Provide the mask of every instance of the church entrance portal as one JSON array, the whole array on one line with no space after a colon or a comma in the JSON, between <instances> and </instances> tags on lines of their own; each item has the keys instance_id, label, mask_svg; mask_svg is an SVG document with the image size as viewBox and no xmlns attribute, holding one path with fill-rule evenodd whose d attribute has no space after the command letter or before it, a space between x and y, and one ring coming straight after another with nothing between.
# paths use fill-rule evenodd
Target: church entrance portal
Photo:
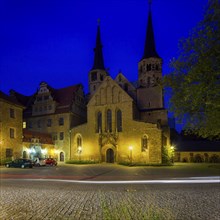
<instances>
[{"instance_id":1,"label":"church entrance portal","mask_svg":"<svg viewBox=\"0 0 220 220\"><path fill-rule=\"evenodd\" d=\"M110 147L108 150L107 148L106 155L106 162L109 163L114 163L114 152Z\"/></svg>"}]
</instances>

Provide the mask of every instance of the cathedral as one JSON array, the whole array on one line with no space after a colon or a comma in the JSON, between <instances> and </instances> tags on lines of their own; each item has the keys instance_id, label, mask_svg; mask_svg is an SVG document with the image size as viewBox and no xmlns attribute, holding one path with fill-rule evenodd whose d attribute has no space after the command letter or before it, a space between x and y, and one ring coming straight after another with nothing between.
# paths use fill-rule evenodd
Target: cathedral
<instances>
[{"instance_id":1,"label":"cathedral","mask_svg":"<svg viewBox=\"0 0 220 220\"><path fill-rule=\"evenodd\" d=\"M85 95L83 89L83 85L79 84L60 89L56 89L49 85L45 82L41 82L38 91L29 97L12 90L10 92L10 97L22 105L23 111L23 116L21 120L23 123L23 142L17 147L16 154L21 157L34 159L36 157L53 157L57 158L58 162L75 161L84 161L114 163L127 163L158 164L162 163L162 151L163 147L170 147L170 130L168 124L167 111L164 107L163 94L163 89L161 85L162 73L162 60L157 52L154 35L151 9L149 10L145 44L142 57L137 65L137 80L134 82L129 82L125 75L120 71L114 80L106 70L104 63L104 57L102 51L102 46L100 25L98 23L96 40L94 52L94 60L92 68L88 73L89 89L89 93ZM13 147L7 146L11 149L9 155L13 155ZM17 134L16 128L13 128Z\"/></svg>"},{"instance_id":2,"label":"cathedral","mask_svg":"<svg viewBox=\"0 0 220 220\"><path fill-rule=\"evenodd\" d=\"M144 51L143 55L138 64L137 82L135 83L128 81L125 75L120 72L114 80L105 69L100 30L99 24L97 28L96 44L94 52L94 64L88 75L89 79L89 91L87 107L87 122L71 128L71 139L72 147L70 157L72 159L88 160L111 163L127 163L134 162L146 164L162 163L162 147L165 146L169 147L170 143L167 111L164 107L163 96L163 90L160 84L162 77L162 60L156 50L153 28L151 10L149 10L148 21Z\"/></svg>"}]
</instances>

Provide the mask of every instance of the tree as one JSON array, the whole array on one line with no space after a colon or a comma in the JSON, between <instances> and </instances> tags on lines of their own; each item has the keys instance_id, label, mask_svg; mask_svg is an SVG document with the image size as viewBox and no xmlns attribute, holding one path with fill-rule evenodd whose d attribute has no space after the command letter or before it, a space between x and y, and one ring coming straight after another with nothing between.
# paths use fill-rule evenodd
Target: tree
<instances>
[{"instance_id":1,"label":"tree","mask_svg":"<svg viewBox=\"0 0 220 220\"><path fill-rule=\"evenodd\" d=\"M205 138L220 138L220 5L219 0L209 0L205 13L204 18L192 31L188 38L183 39L179 42L180 54L177 58L171 61L172 72L164 78L165 87L169 89L171 97L170 100L170 109L174 114L177 119L181 122L184 122L185 130Z\"/></svg>"}]
</instances>

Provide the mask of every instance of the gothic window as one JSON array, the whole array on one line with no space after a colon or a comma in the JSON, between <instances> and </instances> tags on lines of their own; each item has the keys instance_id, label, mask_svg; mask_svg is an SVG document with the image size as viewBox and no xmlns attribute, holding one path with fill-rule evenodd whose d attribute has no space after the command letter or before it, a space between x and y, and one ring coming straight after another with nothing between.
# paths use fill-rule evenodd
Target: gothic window
<instances>
[{"instance_id":1,"label":"gothic window","mask_svg":"<svg viewBox=\"0 0 220 220\"><path fill-rule=\"evenodd\" d=\"M96 86L94 84L93 89L94 92L96 90Z\"/></svg>"},{"instance_id":2,"label":"gothic window","mask_svg":"<svg viewBox=\"0 0 220 220\"><path fill-rule=\"evenodd\" d=\"M122 114L121 110L118 110L116 114L117 120L116 118L117 130L119 132L123 131L122 130Z\"/></svg>"},{"instance_id":3,"label":"gothic window","mask_svg":"<svg viewBox=\"0 0 220 220\"><path fill-rule=\"evenodd\" d=\"M147 64L147 71L151 71L151 64Z\"/></svg>"},{"instance_id":4,"label":"gothic window","mask_svg":"<svg viewBox=\"0 0 220 220\"><path fill-rule=\"evenodd\" d=\"M159 65L157 63L156 65L156 69L158 72L159 68Z\"/></svg>"},{"instance_id":5,"label":"gothic window","mask_svg":"<svg viewBox=\"0 0 220 220\"><path fill-rule=\"evenodd\" d=\"M64 118L60 117L62 118L59 118L59 126L65 125L64 124Z\"/></svg>"},{"instance_id":6,"label":"gothic window","mask_svg":"<svg viewBox=\"0 0 220 220\"><path fill-rule=\"evenodd\" d=\"M97 80L97 72L92 72L91 75L91 81L93 81Z\"/></svg>"},{"instance_id":7,"label":"gothic window","mask_svg":"<svg viewBox=\"0 0 220 220\"><path fill-rule=\"evenodd\" d=\"M102 113L100 112L98 112L97 117L97 128L96 132L101 132L102 130Z\"/></svg>"},{"instance_id":8,"label":"gothic window","mask_svg":"<svg viewBox=\"0 0 220 220\"><path fill-rule=\"evenodd\" d=\"M102 74L100 75L100 79L102 82L104 78Z\"/></svg>"},{"instance_id":9,"label":"gothic window","mask_svg":"<svg viewBox=\"0 0 220 220\"><path fill-rule=\"evenodd\" d=\"M123 81L122 80L121 76L118 77L119 82Z\"/></svg>"},{"instance_id":10,"label":"gothic window","mask_svg":"<svg viewBox=\"0 0 220 220\"><path fill-rule=\"evenodd\" d=\"M82 146L82 139L80 135L78 135L77 138L77 148Z\"/></svg>"},{"instance_id":11,"label":"gothic window","mask_svg":"<svg viewBox=\"0 0 220 220\"><path fill-rule=\"evenodd\" d=\"M107 119L106 130L110 132L112 132L112 111L111 110L107 110Z\"/></svg>"},{"instance_id":12,"label":"gothic window","mask_svg":"<svg viewBox=\"0 0 220 220\"><path fill-rule=\"evenodd\" d=\"M147 84L149 85L151 81L151 77L148 77L147 80Z\"/></svg>"},{"instance_id":13,"label":"gothic window","mask_svg":"<svg viewBox=\"0 0 220 220\"><path fill-rule=\"evenodd\" d=\"M141 147L141 151L144 152L148 149L148 140L146 135L145 134L142 138Z\"/></svg>"}]
</instances>

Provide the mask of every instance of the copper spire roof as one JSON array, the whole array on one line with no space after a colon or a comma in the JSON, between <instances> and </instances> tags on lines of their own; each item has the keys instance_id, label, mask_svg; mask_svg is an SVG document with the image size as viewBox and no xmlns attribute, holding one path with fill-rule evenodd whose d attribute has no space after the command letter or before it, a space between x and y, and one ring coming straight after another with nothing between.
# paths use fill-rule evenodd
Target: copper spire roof
<instances>
[{"instance_id":1,"label":"copper spire roof","mask_svg":"<svg viewBox=\"0 0 220 220\"><path fill-rule=\"evenodd\" d=\"M102 50L102 45L101 41L100 26L98 21L97 33L96 40L96 47L94 49L94 54L95 52L94 58L94 62L92 70L93 69L103 69L103 70L105 69L104 64L104 62Z\"/></svg>"},{"instance_id":2,"label":"copper spire roof","mask_svg":"<svg viewBox=\"0 0 220 220\"><path fill-rule=\"evenodd\" d=\"M142 59L153 57L160 58L160 57L157 52L156 49L154 35L152 20L151 5L151 1L149 1L149 9L148 20L146 36L144 52L143 58Z\"/></svg>"}]
</instances>

